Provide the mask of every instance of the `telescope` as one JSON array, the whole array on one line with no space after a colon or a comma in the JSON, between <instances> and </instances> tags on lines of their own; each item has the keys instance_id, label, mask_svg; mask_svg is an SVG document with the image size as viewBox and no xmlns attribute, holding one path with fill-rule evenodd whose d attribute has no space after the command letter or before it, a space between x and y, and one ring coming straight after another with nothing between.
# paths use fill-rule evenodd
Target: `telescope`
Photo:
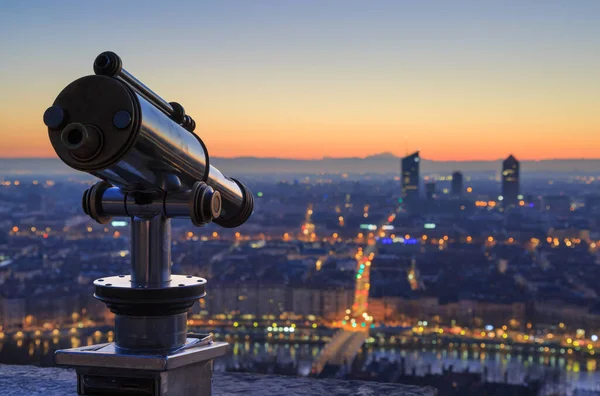
<instances>
[{"instance_id":1,"label":"telescope","mask_svg":"<svg viewBox=\"0 0 600 396\"><path fill-rule=\"evenodd\" d=\"M101 278L94 281L95 296L115 314L115 342L56 351L56 364L77 368L79 395L108 394L166 396L210 395L212 390L213 359L226 353L227 344L213 341L211 335L187 333L187 312L197 300L205 296L206 280L195 276L171 274L171 218L189 218L196 227L212 222L227 229L241 226L252 215L254 199L250 190L238 180L228 177L211 164L206 145L194 131L197 124L179 103L166 101L124 69L121 58L113 52L104 52L97 56L93 64L94 74L77 79L63 89L43 116L51 144L59 158L71 168L96 176L101 180L83 193L82 210L98 223L107 224L114 217L129 217L131 224L131 273Z\"/></svg>"}]
</instances>

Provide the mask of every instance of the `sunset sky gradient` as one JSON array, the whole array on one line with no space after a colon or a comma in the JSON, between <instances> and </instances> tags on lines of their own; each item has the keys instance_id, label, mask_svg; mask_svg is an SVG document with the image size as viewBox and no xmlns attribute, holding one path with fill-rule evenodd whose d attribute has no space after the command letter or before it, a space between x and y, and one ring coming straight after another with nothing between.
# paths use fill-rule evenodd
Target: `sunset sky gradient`
<instances>
[{"instance_id":1,"label":"sunset sky gradient","mask_svg":"<svg viewBox=\"0 0 600 396\"><path fill-rule=\"evenodd\" d=\"M306 158L365 156L385 151L400 155L419 148L425 158L440 160L498 159L512 152L518 159L600 158L600 1L383 1L250 0L192 1L23 1L0 5L0 157L54 157L41 116L63 87L78 77L92 73L92 60L103 50L112 50L122 56L125 68L166 99L182 103L198 124L197 130L213 156L242 156Z\"/></svg>"}]
</instances>

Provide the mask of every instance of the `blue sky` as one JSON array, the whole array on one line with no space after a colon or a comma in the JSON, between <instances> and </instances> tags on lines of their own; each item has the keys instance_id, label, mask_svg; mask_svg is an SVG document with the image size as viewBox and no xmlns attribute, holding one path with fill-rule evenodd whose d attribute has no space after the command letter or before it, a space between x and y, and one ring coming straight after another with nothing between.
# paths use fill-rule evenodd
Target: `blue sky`
<instances>
[{"instance_id":1,"label":"blue sky","mask_svg":"<svg viewBox=\"0 0 600 396\"><path fill-rule=\"evenodd\" d=\"M0 13L1 83L5 95L0 95L0 135L9 143L0 155L53 155L40 125L41 114L67 82L91 72L91 64L96 54L109 49L121 54L127 69L169 100L179 100L197 120L206 140L221 156L245 155L303 157L366 155L385 150L400 154L406 149L420 148L425 156L443 159L472 158L474 149L486 156L502 157L516 138L522 140L520 157L540 158L557 157L568 147L572 156L595 156L589 145L599 143L597 135L600 120L597 114L600 73L600 1L260 1L242 0L238 1L102 1L23 1L4 4ZM365 133L373 138L365 143Z\"/></svg>"}]
</instances>

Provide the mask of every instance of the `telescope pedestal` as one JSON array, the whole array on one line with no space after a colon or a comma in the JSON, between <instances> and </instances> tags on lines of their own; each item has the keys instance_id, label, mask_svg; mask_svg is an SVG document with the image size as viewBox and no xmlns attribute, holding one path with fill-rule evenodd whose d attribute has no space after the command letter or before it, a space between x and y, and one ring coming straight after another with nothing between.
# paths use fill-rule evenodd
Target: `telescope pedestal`
<instances>
[{"instance_id":1,"label":"telescope pedestal","mask_svg":"<svg viewBox=\"0 0 600 396\"><path fill-rule=\"evenodd\" d=\"M187 312L196 301L205 296L206 279L188 275L171 275L171 232L170 219L159 213L144 218L131 216L131 268L131 275L121 275L101 278L94 281L95 297L106 304L115 315L115 342L57 351L54 358L57 365L75 367L78 379L78 395L197 396L212 396L213 359L226 354L228 343L215 343L209 335L187 334ZM83 196L91 214L96 204L97 191L106 191L107 186L99 183Z\"/></svg>"},{"instance_id":2,"label":"telescope pedestal","mask_svg":"<svg viewBox=\"0 0 600 396\"><path fill-rule=\"evenodd\" d=\"M83 171L102 179L83 194L82 210L99 224L108 224L114 216L131 218L131 274L100 278L94 281L95 297L106 305L115 316L115 343L57 351L55 355L56 364L77 367L79 395L167 395L172 396L211 395L212 359L225 353L228 344L214 343L209 336L198 337L187 333L187 313L194 303L205 296L206 280L193 275L171 275L171 218L188 218L197 227L213 222L222 227L235 229L252 215L254 199L250 190L237 180L227 177L210 164L208 152L202 140L193 133L196 124L179 103L166 101L124 69L121 60L115 53L108 51L99 55L94 62L95 75L78 79L62 90L52 105L43 115L52 146L64 163L76 170Z\"/></svg>"},{"instance_id":3,"label":"telescope pedestal","mask_svg":"<svg viewBox=\"0 0 600 396\"><path fill-rule=\"evenodd\" d=\"M185 345L179 349L169 354L141 354L120 352L114 343L96 345L57 351L54 357L57 364L76 368L78 395L140 395L147 396L208 396L212 395L213 359L225 354L229 344L221 342L213 342L211 336L190 334Z\"/></svg>"}]
</instances>

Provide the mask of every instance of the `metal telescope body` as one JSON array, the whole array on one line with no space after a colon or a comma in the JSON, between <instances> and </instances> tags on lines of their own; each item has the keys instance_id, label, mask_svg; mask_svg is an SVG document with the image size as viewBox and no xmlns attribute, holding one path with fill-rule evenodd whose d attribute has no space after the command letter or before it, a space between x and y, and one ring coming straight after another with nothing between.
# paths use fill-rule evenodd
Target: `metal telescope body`
<instances>
[{"instance_id":1,"label":"metal telescope body","mask_svg":"<svg viewBox=\"0 0 600 396\"><path fill-rule=\"evenodd\" d=\"M94 281L96 298L105 303L115 315L115 338L113 343L56 351L56 364L77 367L79 395L109 394L162 395L210 395L212 387L212 360L226 352L227 344L213 341L210 335L187 334L187 312L198 299L204 297L206 280L198 277L171 274L171 218L189 218L196 227L212 222L230 229L243 224L253 212L253 195L241 182L226 176L211 164L206 146L194 132L196 124L179 103L168 103L125 70L119 57L110 51L99 55L94 62L94 75L83 77L66 86L43 115L52 146L63 162L74 169L89 173L103 180L84 192L82 203L84 212L101 224L108 223L114 217L129 217L131 221L131 274L106 277Z\"/></svg>"}]
</instances>

